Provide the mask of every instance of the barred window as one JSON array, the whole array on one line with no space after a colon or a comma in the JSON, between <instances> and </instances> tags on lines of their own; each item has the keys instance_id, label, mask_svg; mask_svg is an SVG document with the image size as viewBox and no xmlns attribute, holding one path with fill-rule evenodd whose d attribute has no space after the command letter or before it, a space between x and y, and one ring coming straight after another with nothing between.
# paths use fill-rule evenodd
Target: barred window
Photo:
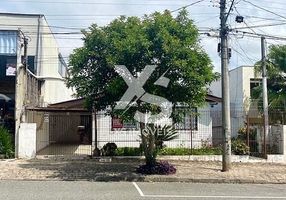
<instances>
[{"instance_id":1,"label":"barred window","mask_svg":"<svg viewBox=\"0 0 286 200\"><path fill-rule=\"evenodd\" d=\"M188 109L187 107L176 107L174 112L178 115L180 119L173 119L174 122L175 120L174 126L176 130L198 130L198 117L197 108Z\"/></svg>"}]
</instances>

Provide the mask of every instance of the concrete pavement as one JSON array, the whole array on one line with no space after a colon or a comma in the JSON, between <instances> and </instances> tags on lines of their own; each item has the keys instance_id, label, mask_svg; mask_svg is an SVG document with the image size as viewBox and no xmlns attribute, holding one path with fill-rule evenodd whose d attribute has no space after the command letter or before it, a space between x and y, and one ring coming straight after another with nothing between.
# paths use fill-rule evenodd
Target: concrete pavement
<instances>
[{"instance_id":1,"label":"concrete pavement","mask_svg":"<svg viewBox=\"0 0 286 200\"><path fill-rule=\"evenodd\" d=\"M144 162L143 160L133 159L113 159L112 162L103 163L93 159L78 159L74 160L57 158L58 159L44 159L22 160L0 160L0 180L48 180L53 181L57 180L96 181L136 181L159 182L184 182L217 183L274 183L282 183L286 184L286 165L282 164L266 163L232 163L232 169L228 172L221 172L221 162L178 161L169 161L177 167L177 173L173 175L153 175L145 176L135 173L136 167Z\"/></svg>"}]
</instances>

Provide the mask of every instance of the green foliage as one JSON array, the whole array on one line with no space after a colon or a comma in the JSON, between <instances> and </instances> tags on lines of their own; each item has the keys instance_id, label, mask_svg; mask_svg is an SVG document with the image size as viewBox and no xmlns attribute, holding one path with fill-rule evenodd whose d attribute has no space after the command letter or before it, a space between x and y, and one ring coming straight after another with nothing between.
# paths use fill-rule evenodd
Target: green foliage
<instances>
[{"instance_id":1,"label":"green foliage","mask_svg":"<svg viewBox=\"0 0 286 200\"><path fill-rule=\"evenodd\" d=\"M269 112L278 111L280 112L270 116L270 123L272 120L274 124L277 119L275 116L279 115L278 120L279 118L283 119L286 115L286 58L286 45L271 45L269 49L269 53L267 56L267 74L268 78L267 81L269 105ZM263 105L262 100L262 86L257 86L253 94L255 98L259 100L259 106L261 110ZM255 68L256 72L262 73L261 61L255 64ZM283 124L286 124L286 121L284 120ZM271 118L274 117L274 119Z\"/></svg>"},{"instance_id":2,"label":"green foliage","mask_svg":"<svg viewBox=\"0 0 286 200\"><path fill-rule=\"evenodd\" d=\"M222 148L220 147L216 147L202 148L194 149L179 147L175 148L163 147L158 153L158 155L175 155L179 156L188 155L221 155L222 153ZM116 151L115 155L118 156L142 156L142 149L137 147L124 147L120 148L117 148Z\"/></svg>"},{"instance_id":3,"label":"green foliage","mask_svg":"<svg viewBox=\"0 0 286 200\"><path fill-rule=\"evenodd\" d=\"M105 144L101 150L101 155L106 156L112 156L116 155L117 145L114 143L108 143L106 144Z\"/></svg>"},{"instance_id":4,"label":"green foliage","mask_svg":"<svg viewBox=\"0 0 286 200\"><path fill-rule=\"evenodd\" d=\"M147 65L157 65L157 67L144 85L144 90L150 94L159 96L165 98L175 106L180 103L184 102L190 108L199 106L205 103L205 97L207 93L207 86L218 76L212 72L213 67L208 56L199 44L198 29L188 17L186 10L181 11L177 17L173 17L170 11L167 10L162 13L156 12L141 19L137 17L126 17L122 16L114 20L108 25L104 27L99 27L95 24L91 25L88 31L84 31L84 46L75 50L71 55L69 59L70 66L69 71L70 76L67 79L67 85L75 89L77 97L85 97L86 101L86 106L90 109L94 107L97 110L105 110L110 107L113 108L128 88L128 86L123 79L114 69L116 65L125 65L133 77L137 77ZM143 126L140 125L142 139L142 143L147 164L155 165L157 152L163 147L163 141L165 141L173 139L171 129L162 130L154 132L158 135L151 135L147 132L143 133L142 130ZM159 106L142 102L139 96L133 107L132 107L122 116L111 108L111 114L115 114L122 118L128 118L133 117L135 111L139 111L144 113L149 112L153 114L161 112ZM170 80L169 84L167 88L162 87L154 84L162 75Z\"/></svg>"},{"instance_id":5,"label":"green foliage","mask_svg":"<svg viewBox=\"0 0 286 200\"><path fill-rule=\"evenodd\" d=\"M159 155L194 155L221 155L222 153L222 148L220 147L210 147L206 148L200 148L196 149L184 148L163 148L159 153Z\"/></svg>"},{"instance_id":6,"label":"green foliage","mask_svg":"<svg viewBox=\"0 0 286 200\"><path fill-rule=\"evenodd\" d=\"M121 147L117 148L115 153L117 157L118 156L141 156L142 154L142 149L137 147L122 147L120 148Z\"/></svg>"},{"instance_id":7,"label":"green foliage","mask_svg":"<svg viewBox=\"0 0 286 200\"><path fill-rule=\"evenodd\" d=\"M248 155L249 153L249 148L245 142L245 141L239 138L232 138L231 143L231 149L233 154L238 155Z\"/></svg>"},{"instance_id":8,"label":"green foliage","mask_svg":"<svg viewBox=\"0 0 286 200\"><path fill-rule=\"evenodd\" d=\"M148 124L143 131L142 131L140 136L142 140L142 147L146 161L146 165L155 165L156 161L156 158L159 152L163 147L164 140L165 141L169 141L175 139L178 135L177 131L171 126L167 125L163 127L152 125L154 124Z\"/></svg>"},{"instance_id":9,"label":"green foliage","mask_svg":"<svg viewBox=\"0 0 286 200\"><path fill-rule=\"evenodd\" d=\"M10 134L7 129L3 128L5 127L0 126L0 154L2 154L6 157L4 158L10 158L14 156L14 148L11 135Z\"/></svg>"},{"instance_id":10,"label":"green foliage","mask_svg":"<svg viewBox=\"0 0 286 200\"><path fill-rule=\"evenodd\" d=\"M84 31L84 46L75 50L70 57L69 62L71 66L69 70L70 77L67 78L67 86L75 88L77 97L85 97L87 105L90 109L93 105L98 110L103 110L110 106L114 106L115 102L119 100L127 89L127 86L124 81L114 70L114 65L125 65L133 76L137 76L146 65L156 65L158 66L151 76L145 84L144 89L149 93L167 98L171 103L184 102L192 107L203 104L207 90L206 85L210 84L217 76L212 71L212 66L208 56L199 44L198 31L192 20L188 18L187 12L184 9L175 19L168 10L162 13L156 12L141 19L137 17L126 17L122 16L104 27L99 27L95 24L91 25L88 32ZM167 89L153 84L153 83L163 75L171 80ZM152 105L146 106L143 108L152 111L157 110L156 106ZM142 103L137 105L136 110L142 110L144 105Z\"/></svg>"},{"instance_id":11,"label":"green foliage","mask_svg":"<svg viewBox=\"0 0 286 200\"><path fill-rule=\"evenodd\" d=\"M257 129L252 127L249 127L249 133L247 133L247 127L246 126L242 127L238 130L238 135L236 139L240 141L235 142L234 146L235 145L238 145L238 143L244 143L248 149L248 150L243 147L244 149L243 151L247 150L249 152L246 154L254 154L258 153L258 149L257 136ZM249 134L249 147L246 143L247 139L248 141L248 135L246 134ZM243 154L238 154L241 155L245 155Z\"/></svg>"}]
</instances>

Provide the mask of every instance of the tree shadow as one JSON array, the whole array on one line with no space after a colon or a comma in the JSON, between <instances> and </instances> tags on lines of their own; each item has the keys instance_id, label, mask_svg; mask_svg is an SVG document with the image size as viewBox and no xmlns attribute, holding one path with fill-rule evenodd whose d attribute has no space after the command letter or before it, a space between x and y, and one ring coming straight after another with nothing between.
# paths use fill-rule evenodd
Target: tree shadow
<instances>
[{"instance_id":1,"label":"tree shadow","mask_svg":"<svg viewBox=\"0 0 286 200\"><path fill-rule=\"evenodd\" d=\"M60 159L51 158L47 159L36 159L28 160L27 162L19 164L19 167L26 169L30 169L35 172L34 176L37 177L37 173L41 179L46 179L70 181L76 180L79 181L118 181L143 181L145 176L140 174L136 173L136 169L139 165L143 163L142 160L136 159L114 159L110 162L101 162L97 159L84 159L78 160L66 159Z\"/></svg>"}]
</instances>

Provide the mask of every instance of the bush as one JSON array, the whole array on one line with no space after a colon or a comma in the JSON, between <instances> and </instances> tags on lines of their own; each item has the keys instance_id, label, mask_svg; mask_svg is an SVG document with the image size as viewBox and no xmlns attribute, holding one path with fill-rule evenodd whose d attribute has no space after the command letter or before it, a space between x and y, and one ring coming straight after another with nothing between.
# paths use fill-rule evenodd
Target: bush
<instances>
[{"instance_id":1,"label":"bush","mask_svg":"<svg viewBox=\"0 0 286 200\"><path fill-rule=\"evenodd\" d=\"M4 158L9 158L14 157L14 146L12 140L12 138L10 134L7 129L3 128L5 127L0 126L0 154L2 154L6 157Z\"/></svg>"},{"instance_id":2,"label":"bush","mask_svg":"<svg viewBox=\"0 0 286 200\"><path fill-rule=\"evenodd\" d=\"M141 156L142 154L142 149L137 147L120 147L122 148L117 148L115 154L117 156Z\"/></svg>"},{"instance_id":3,"label":"bush","mask_svg":"<svg viewBox=\"0 0 286 200\"><path fill-rule=\"evenodd\" d=\"M104 156L115 156L116 150L117 149L117 145L114 143L109 143L105 144L101 150L101 154Z\"/></svg>"},{"instance_id":4,"label":"bush","mask_svg":"<svg viewBox=\"0 0 286 200\"><path fill-rule=\"evenodd\" d=\"M159 155L221 155L222 153L222 148L220 147L205 147L197 149L183 148L163 148L159 153Z\"/></svg>"},{"instance_id":5,"label":"bush","mask_svg":"<svg viewBox=\"0 0 286 200\"><path fill-rule=\"evenodd\" d=\"M166 161L159 161L161 162L156 162L155 165L142 165L137 168L137 172L143 174L149 174L147 175L154 174L164 175L175 174L176 172L176 168L172 165L170 164Z\"/></svg>"},{"instance_id":6,"label":"bush","mask_svg":"<svg viewBox=\"0 0 286 200\"><path fill-rule=\"evenodd\" d=\"M232 141L231 145L232 153L236 155L247 155L249 154L249 150L250 150L246 143L242 140L238 138L233 138Z\"/></svg>"}]
</instances>

